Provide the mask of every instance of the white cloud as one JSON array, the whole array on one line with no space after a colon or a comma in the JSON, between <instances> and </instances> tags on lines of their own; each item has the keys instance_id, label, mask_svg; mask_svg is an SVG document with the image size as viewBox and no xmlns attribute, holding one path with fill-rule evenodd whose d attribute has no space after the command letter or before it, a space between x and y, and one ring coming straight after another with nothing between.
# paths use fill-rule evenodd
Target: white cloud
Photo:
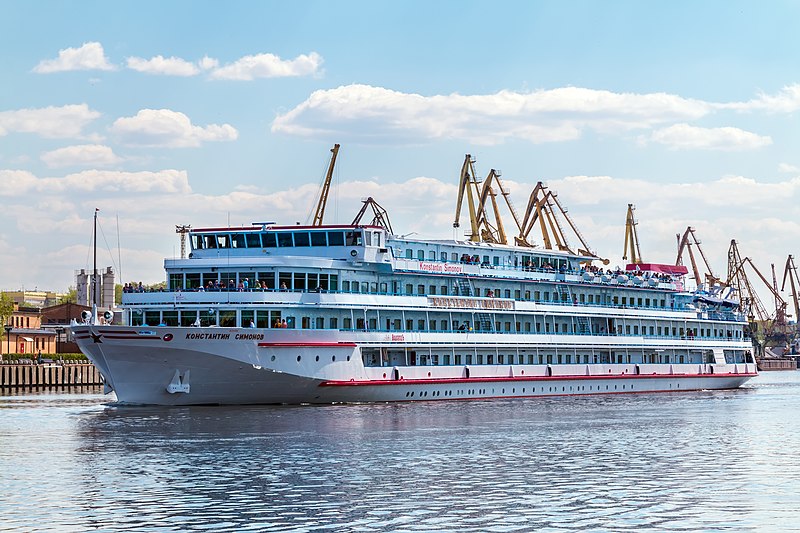
<instances>
[{"instance_id":1,"label":"white cloud","mask_svg":"<svg viewBox=\"0 0 800 533\"><path fill-rule=\"evenodd\" d=\"M268 53L246 56L241 58L233 63L217 68L211 72L210 77L214 79L241 80L252 80L258 78L293 77L314 75L318 73L323 61L322 57L316 52L300 55L292 60L283 60L279 56Z\"/></svg>"},{"instance_id":2,"label":"white cloud","mask_svg":"<svg viewBox=\"0 0 800 533\"><path fill-rule=\"evenodd\" d=\"M800 167L793 165L785 163L780 163L778 166L778 171L782 173L796 173L800 172Z\"/></svg>"},{"instance_id":3,"label":"white cloud","mask_svg":"<svg viewBox=\"0 0 800 533\"><path fill-rule=\"evenodd\" d=\"M697 149L731 151L758 149L772 144L772 139L768 136L762 136L733 127L707 128L692 126L685 123L681 123L653 131L649 137L651 141L666 145L673 149Z\"/></svg>"},{"instance_id":4,"label":"white cloud","mask_svg":"<svg viewBox=\"0 0 800 533\"><path fill-rule=\"evenodd\" d=\"M722 109L729 109L743 112L756 111L762 111L778 113L792 113L800 109L800 84L794 84L782 88L778 94L774 95L769 95L765 93L760 93L757 98L752 99L746 102L738 102L715 104L715 107Z\"/></svg>"},{"instance_id":5,"label":"white cloud","mask_svg":"<svg viewBox=\"0 0 800 533\"><path fill-rule=\"evenodd\" d=\"M101 116L99 112L89 109L88 104L78 104L58 107L51 106L46 108L24 109L0 112L0 136L6 135L10 132L33 133L49 138L59 138L82 137L84 128L91 122Z\"/></svg>"},{"instance_id":6,"label":"white cloud","mask_svg":"<svg viewBox=\"0 0 800 533\"><path fill-rule=\"evenodd\" d=\"M122 158L115 155L110 147L96 144L89 144L87 145L78 145L65 147L43 153L41 159L49 168L58 168L70 166L108 166L116 164L122 161Z\"/></svg>"},{"instance_id":7,"label":"white cloud","mask_svg":"<svg viewBox=\"0 0 800 533\"><path fill-rule=\"evenodd\" d=\"M194 76L200 73L200 68L194 64L181 58L175 57L164 58L163 56L159 55L148 60L137 57L131 57L127 58L127 65L130 69L145 73L163 75L180 76L187 77Z\"/></svg>"},{"instance_id":8,"label":"white cloud","mask_svg":"<svg viewBox=\"0 0 800 533\"><path fill-rule=\"evenodd\" d=\"M711 111L711 106L704 102L661 93L643 94L622 93L571 87L522 93L506 91L488 95L446 95L424 96L364 85L348 85L333 89L316 91L295 108L276 117L271 131L309 137L330 138L349 138L364 142L421 142L431 139L461 139L478 144L495 144L516 138L538 143L578 139L586 128L601 132L623 132L651 127L671 122L698 119Z\"/></svg>"},{"instance_id":9,"label":"white cloud","mask_svg":"<svg viewBox=\"0 0 800 533\"><path fill-rule=\"evenodd\" d=\"M229 124L218 125L212 124L204 127L193 125L189 117L182 113L166 109L143 109L138 112L136 116L119 118L111 125L111 131L124 143L132 145L163 147L199 147L203 142L226 141L232 141L238 139L238 131Z\"/></svg>"},{"instance_id":10,"label":"white cloud","mask_svg":"<svg viewBox=\"0 0 800 533\"><path fill-rule=\"evenodd\" d=\"M218 59L211 58L205 55L198 63L198 65L201 69L206 70L214 69L218 67L219 63Z\"/></svg>"},{"instance_id":11,"label":"white cloud","mask_svg":"<svg viewBox=\"0 0 800 533\"><path fill-rule=\"evenodd\" d=\"M67 48L59 51L58 58L50 60L44 60L34 67L33 71L39 73L48 73L83 70L102 70L107 71L116 70L115 66L111 64L105 56L101 43L97 42L88 42L77 48Z\"/></svg>"},{"instance_id":12,"label":"white cloud","mask_svg":"<svg viewBox=\"0 0 800 533\"><path fill-rule=\"evenodd\" d=\"M40 178L27 171L11 170L0 170L0 180L4 185L0 190L0 195L15 197L33 193L47 195L82 192L168 193L177 193L186 194L191 192L186 171L172 170L130 172L92 169L59 177L48 177Z\"/></svg>"}]
</instances>

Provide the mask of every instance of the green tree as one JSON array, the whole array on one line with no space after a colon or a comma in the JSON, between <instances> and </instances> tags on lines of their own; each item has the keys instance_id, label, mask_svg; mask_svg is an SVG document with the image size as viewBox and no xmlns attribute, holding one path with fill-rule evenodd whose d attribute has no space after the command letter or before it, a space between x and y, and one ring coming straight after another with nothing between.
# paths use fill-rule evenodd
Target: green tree
<instances>
[{"instance_id":1,"label":"green tree","mask_svg":"<svg viewBox=\"0 0 800 533\"><path fill-rule=\"evenodd\" d=\"M69 287L68 292L59 298L59 304L70 303L77 303L77 291L75 287Z\"/></svg>"},{"instance_id":2,"label":"green tree","mask_svg":"<svg viewBox=\"0 0 800 533\"><path fill-rule=\"evenodd\" d=\"M0 293L0 318L3 325L7 324L9 318L12 314L14 310L14 302L11 296L6 293ZM0 341L2 341L5 334L5 330L0 328Z\"/></svg>"}]
</instances>

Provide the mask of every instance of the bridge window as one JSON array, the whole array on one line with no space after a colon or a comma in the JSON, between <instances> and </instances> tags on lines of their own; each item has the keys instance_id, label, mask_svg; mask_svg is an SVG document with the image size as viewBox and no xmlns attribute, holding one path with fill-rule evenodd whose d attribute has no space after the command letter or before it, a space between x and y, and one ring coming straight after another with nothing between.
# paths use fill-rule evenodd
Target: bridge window
<instances>
[{"instance_id":1,"label":"bridge window","mask_svg":"<svg viewBox=\"0 0 800 533\"><path fill-rule=\"evenodd\" d=\"M328 246L344 246L345 242L344 237L344 232L327 232L328 242Z\"/></svg>"},{"instance_id":2,"label":"bridge window","mask_svg":"<svg viewBox=\"0 0 800 533\"><path fill-rule=\"evenodd\" d=\"M298 232L294 234L294 245L297 247L306 247L310 245L309 232Z\"/></svg>"},{"instance_id":3,"label":"bridge window","mask_svg":"<svg viewBox=\"0 0 800 533\"><path fill-rule=\"evenodd\" d=\"M362 246L362 236L360 231L356 232L353 231L349 232L345 232L345 246Z\"/></svg>"},{"instance_id":4,"label":"bridge window","mask_svg":"<svg viewBox=\"0 0 800 533\"><path fill-rule=\"evenodd\" d=\"M292 233L277 233L278 247L293 247L293 240Z\"/></svg>"},{"instance_id":5,"label":"bridge window","mask_svg":"<svg viewBox=\"0 0 800 533\"><path fill-rule=\"evenodd\" d=\"M246 246L249 248L260 248L261 246L260 235L257 233L248 233L243 236L245 236Z\"/></svg>"},{"instance_id":6,"label":"bridge window","mask_svg":"<svg viewBox=\"0 0 800 533\"><path fill-rule=\"evenodd\" d=\"M231 234L231 248L246 248L244 234Z\"/></svg>"},{"instance_id":7,"label":"bridge window","mask_svg":"<svg viewBox=\"0 0 800 533\"><path fill-rule=\"evenodd\" d=\"M277 241L275 233L261 233L262 247L268 248L277 247Z\"/></svg>"},{"instance_id":8,"label":"bridge window","mask_svg":"<svg viewBox=\"0 0 800 533\"><path fill-rule=\"evenodd\" d=\"M324 232L312 232L310 235L311 242L311 246L327 246L327 234Z\"/></svg>"}]
</instances>

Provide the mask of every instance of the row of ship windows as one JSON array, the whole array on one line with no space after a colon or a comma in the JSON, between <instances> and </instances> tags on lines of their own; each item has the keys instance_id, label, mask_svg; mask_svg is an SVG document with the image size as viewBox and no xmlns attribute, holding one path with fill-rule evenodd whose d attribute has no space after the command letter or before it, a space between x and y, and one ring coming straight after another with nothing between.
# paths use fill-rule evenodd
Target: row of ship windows
<instances>
[{"instance_id":1,"label":"row of ship windows","mask_svg":"<svg viewBox=\"0 0 800 533\"><path fill-rule=\"evenodd\" d=\"M416 259L420 261L430 261L451 262L496 266L519 266L520 259L523 268L563 271L572 269L568 259L553 257L544 257L525 255L519 257L512 255L506 257L460 253L441 251L438 257L436 251L430 250L426 251L422 249L414 250L409 248L405 250L405 259Z\"/></svg>"},{"instance_id":2,"label":"row of ship windows","mask_svg":"<svg viewBox=\"0 0 800 533\"><path fill-rule=\"evenodd\" d=\"M632 324L604 318L572 317L570 322L561 321L552 316L534 315L532 321L506 320L496 320L502 314L480 313L476 316L453 313L447 319L425 318L384 318L381 331L436 331L449 332L488 331L512 333L530 333L663 336L694 338L742 338L742 330L735 328L701 327L689 326L685 323L662 325ZM325 329L364 330L379 331L379 319L349 316L339 317L326 317L318 317L303 316L298 319L279 310L217 310L212 308L207 310L175 311L144 310L131 313L131 325L190 326L194 325L232 327Z\"/></svg>"},{"instance_id":3,"label":"row of ship windows","mask_svg":"<svg viewBox=\"0 0 800 533\"><path fill-rule=\"evenodd\" d=\"M408 391L404 394L406 398L414 398L439 397L443 396L448 397L457 396L461 397L466 396L509 395L516 395L518 390L515 386L510 388L501 388L498 393L496 389L469 389L447 390L441 391L437 390L431 391L424 390L420 391ZM570 385L568 389L564 386L546 386L539 389L535 387L521 387L519 394L525 395L530 394L565 393L583 392L587 391L587 386L583 385L575 386ZM624 390L631 391L635 389L633 384L628 385L626 384L619 385L615 384L612 389L610 385L588 386L588 391L595 391L599 392L603 391ZM676 388L681 388L679 383Z\"/></svg>"},{"instance_id":4,"label":"row of ship windows","mask_svg":"<svg viewBox=\"0 0 800 533\"><path fill-rule=\"evenodd\" d=\"M364 241L361 231L296 231L292 232L259 232L237 233L192 234L190 239L193 250L208 249L280 248L299 247L356 246L361 246ZM367 244L380 245L380 232L375 232L374 237L367 231L366 236Z\"/></svg>"},{"instance_id":5,"label":"row of ship windows","mask_svg":"<svg viewBox=\"0 0 800 533\"><path fill-rule=\"evenodd\" d=\"M511 289L485 286L459 288L458 284L448 285L419 284L392 282L391 289L387 282L364 282L345 280L341 281L341 292L350 292L370 294L437 295L454 295L502 298L529 301L571 303L641 307L666 307L667 302L665 298L654 298L638 296L605 295L598 293L571 292L566 286L559 291ZM263 290L306 291L315 290L339 292L339 276L335 274L294 272L199 272L197 273L172 273L169 277L169 290L240 290L244 291Z\"/></svg>"}]
</instances>

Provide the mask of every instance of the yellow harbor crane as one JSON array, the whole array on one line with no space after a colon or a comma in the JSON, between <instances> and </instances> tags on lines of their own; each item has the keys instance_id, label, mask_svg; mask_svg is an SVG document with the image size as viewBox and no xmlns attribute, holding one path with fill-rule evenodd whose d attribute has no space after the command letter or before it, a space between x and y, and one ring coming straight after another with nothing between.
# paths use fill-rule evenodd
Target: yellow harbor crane
<instances>
[{"instance_id":1,"label":"yellow harbor crane","mask_svg":"<svg viewBox=\"0 0 800 533\"><path fill-rule=\"evenodd\" d=\"M798 290L800 290L800 279L794 262L793 255L790 254L787 259L785 266L783 279L781 289L781 291L785 291L787 279L789 280L791 289L790 296L794 307L795 315L794 314L798 327L798 332L800 332L800 297L798 294Z\"/></svg>"},{"instance_id":2,"label":"yellow harbor crane","mask_svg":"<svg viewBox=\"0 0 800 533\"><path fill-rule=\"evenodd\" d=\"M683 265L683 254L685 250L688 254L694 278L699 288L704 287L708 290L725 285L720 279L714 275L713 271L702 249L700 240L697 238L694 227L688 226L683 235L677 234L678 250L675 265ZM692 246L696 247L702 259L706 269L702 275L701 274L693 251ZM729 276L728 281L731 281Z\"/></svg>"},{"instance_id":3,"label":"yellow harbor crane","mask_svg":"<svg viewBox=\"0 0 800 533\"><path fill-rule=\"evenodd\" d=\"M786 339L786 309L787 305L776 289L760 271L749 257L741 258L736 241L732 239L728 254L728 273L726 285L739 291L740 307L747 314L751 327L756 348L758 355L763 355L765 346L769 345L784 344ZM745 270L748 265L757 276L769 290L775 301L775 313L768 311L751 282Z\"/></svg>"},{"instance_id":4,"label":"yellow harbor crane","mask_svg":"<svg viewBox=\"0 0 800 533\"><path fill-rule=\"evenodd\" d=\"M323 220L334 169L336 160L340 146L339 144L335 144L333 148L331 149L332 155L325 178L322 185L312 224L312 226L320 226L323 224Z\"/></svg>"},{"instance_id":5,"label":"yellow harbor crane","mask_svg":"<svg viewBox=\"0 0 800 533\"><path fill-rule=\"evenodd\" d=\"M591 259L600 259L607 265L609 260L599 258L590 248L566 210L560 203L556 194L549 191L541 181L537 183L530 195L524 218L520 218L510 199L510 195L502 180L500 172L492 168L485 180L479 180L474 168L475 160L470 154L466 154L459 180L459 189L453 228L460 228L460 218L463 205L467 204L470 220L470 230L467 235L470 241L503 244L508 244L509 240L503 223L495 188L503 198L511 214L519 232L513 241L517 246L528 247L536 247L530 236L537 222L541 231L544 249L565 251ZM569 246L561 219L563 218L582 245L575 251Z\"/></svg>"},{"instance_id":6,"label":"yellow harbor crane","mask_svg":"<svg viewBox=\"0 0 800 533\"><path fill-rule=\"evenodd\" d=\"M633 204L628 204L626 220L625 240L622 260L628 260L628 252L630 252L630 264L642 264L643 262L640 250L637 229L637 223L634 216L634 212L635 208Z\"/></svg>"},{"instance_id":7,"label":"yellow harbor crane","mask_svg":"<svg viewBox=\"0 0 800 533\"><path fill-rule=\"evenodd\" d=\"M363 204L362 207L354 219L351 225L355 226L360 224L363 217L367 213L368 208L372 207L373 217L369 225L378 226L382 227L387 230L390 235L394 234L387 211L371 197L362 200Z\"/></svg>"}]
</instances>

